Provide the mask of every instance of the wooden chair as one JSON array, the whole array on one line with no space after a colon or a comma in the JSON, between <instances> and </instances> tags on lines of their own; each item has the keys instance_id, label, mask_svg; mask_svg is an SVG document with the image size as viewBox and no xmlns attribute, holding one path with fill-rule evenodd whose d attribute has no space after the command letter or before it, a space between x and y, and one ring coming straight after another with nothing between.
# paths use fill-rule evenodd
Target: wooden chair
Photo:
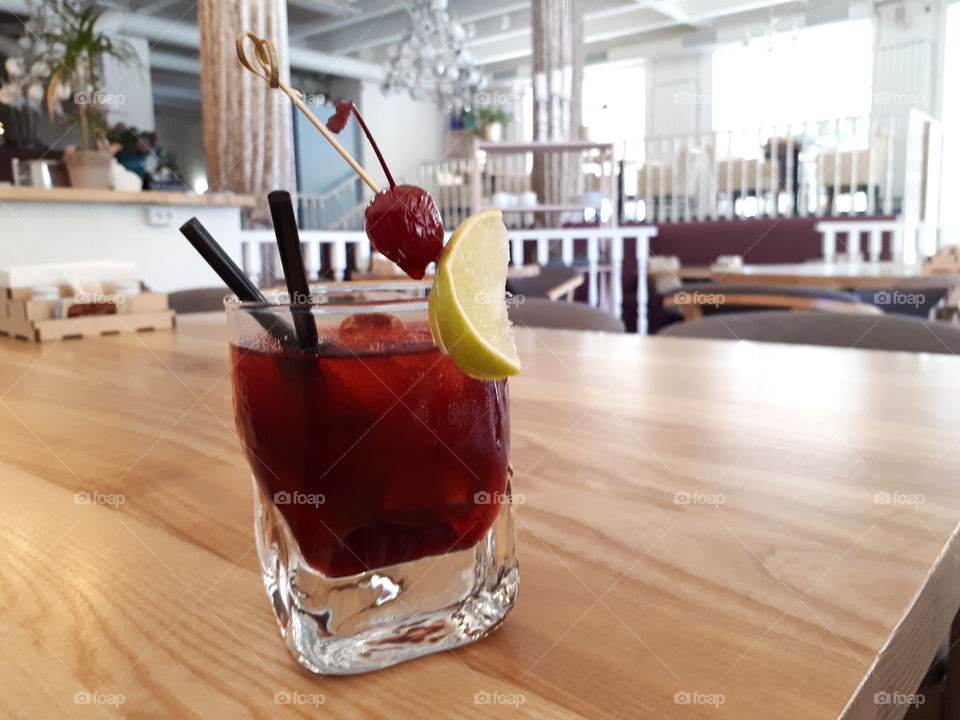
<instances>
[{"instance_id":1,"label":"wooden chair","mask_svg":"<svg viewBox=\"0 0 960 720\"><path fill-rule=\"evenodd\" d=\"M698 319L706 315L736 312L778 309L798 311L811 311L873 315L881 315L882 311L875 306L862 302L856 294L834 289L758 284L697 283L683 286L672 295L664 300L664 307L679 310L687 321Z\"/></svg>"},{"instance_id":2,"label":"wooden chair","mask_svg":"<svg viewBox=\"0 0 960 720\"><path fill-rule=\"evenodd\" d=\"M573 299L573 292L584 283L583 272L577 268L560 265L547 265L539 268L539 272L534 275L515 277L508 276L506 287L508 292L516 296L539 298L546 298L550 300L558 300L564 297L569 300Z\"/></svg>"},{"instance_id":3,"label":"wooden chair","mask_svg":"<svg viewBox=\"0 0 960 720\"><path fill-rule=\"evenodd\" d=\"M880 204L879 195L885 181L889 139L885 130L879 128L874 132L868 148L835 151L829 148L821 149L818 164L818 181L826 193L826 207L828 211L833 210L836 196L840 194L862 191L868 194L872 190L875 194L874 202Z\"/></svg>"}]
</instances>

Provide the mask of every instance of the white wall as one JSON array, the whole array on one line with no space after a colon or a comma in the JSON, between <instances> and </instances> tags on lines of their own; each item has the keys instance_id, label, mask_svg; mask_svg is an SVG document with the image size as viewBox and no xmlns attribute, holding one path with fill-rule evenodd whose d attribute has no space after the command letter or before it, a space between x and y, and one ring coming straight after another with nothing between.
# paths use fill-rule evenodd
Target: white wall
<instances>
[{"instance_id":1,"label":"white wall","mask_svg":"<svg viewBox=\"0 0 960 720\"><path fill-rule=\"evenodd\" d=\"M191 186L198 178L206 178L206 164L203 137L202 119L199 113L191 113L185 112L161 112L156 115L155 122L159 146L176 154L180 165L180 173L184 182Z\"/></svg>"},{"instance_id":2,"label":"white wall","mask_svg":"<svg viewBox=\"0 0 960 720\"><path fill-rule=\"evenodd\" d=\"M902 2L877 6L875 13L875 38L873 88L874 94L874 114L906 117L911 107L935 116L940 116L940 86L942 75L943 32L946 2Z\"/></svg>"},{"instance_id":3,"label":"white wall","mask_svg":"<svg viewBox=\"0 0 960 720\"><path fill-rule=\"evenodd\" d=\"M661 58L646 64L646 137L707 132L711 131L712 63L711 51L701 53Z\"/></svg>"},{"instance_id":4,"label":"white wall","mask_svg":"<svg viewBox=\"0 0 960 720\"><path fill-rule=\"evenodd\" d=\"M893 170L894 184L893 194L898 197L903 195L906 169L906 139L911 109L916 109L937 118L941 115L945 15L947 2L901 2L876 6L875 12L875 29L872 115L885 123L892 119L895 123Z\"/></svg>"},{"instance_id":5,"label":"white wall","mask_svg":"<svg viewBox=\"0 0 960 720\"><path fill-rule=\"evenodd\" d=\"M222 282L178 231L178 227L195 215L237 263L242 266L240 235L240 209L236 207L215 207L187 205L156 206L169 213L162 225L151 224L149 217L150 204L72 203L0 201L0 227L10 228L10 234L22 240L0 244L0 266L106 259L131 261L137 264L140 277L152 290L166 292L199 287L222 286Z\"/></svg>"},{"instance_id":6,"label":"white wall","mask_svg":"<svg viewBox=\"0 0 960 720\"><path fill-rule=\"evenodd\" d=\"M153 130L155 123L149 55L149 44L146 39L121 36L115 36L113 41L127 43L139 58L139 64L125 65L112 58L105 58L103 66L104 91L116 99L118 104L110 106L107 113L108 121L111 125L121 122L141 130Z\"/></svg>"},{"instance_id":7,"label":"white wall","mask_svg":"<svg viewBox=\"0 0 960 720\"><path fill-rule=\"evenodd\" d=\"M434 103L426 101L416 102L404 93L386 96L381 92L379 83L364 81L361 85L358 104L366 122L377 141L388 165L395 178L423 163L436 161L442 154L443 140L447 126L447 119ZM362 141L361 163L374 179L386 183L375 154L369 144Z\"/></svg>"}]
</instances>

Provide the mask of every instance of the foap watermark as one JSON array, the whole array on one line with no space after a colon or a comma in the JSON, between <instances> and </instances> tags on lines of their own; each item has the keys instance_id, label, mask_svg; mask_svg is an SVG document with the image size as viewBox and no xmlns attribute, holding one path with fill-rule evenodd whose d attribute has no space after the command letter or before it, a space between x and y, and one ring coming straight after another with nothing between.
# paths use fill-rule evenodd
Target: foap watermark
<instances>
[{"instance_id":1,"label":"foap watermark","mask_svg":"<svg viewBox=\"0 0 960 720\"><path fill-rule=\"evenodd\" d=\"M716 308L725 303L725 296L720 293L707 293L696 291L692 292L680 290L674 296L674 302L678 305L697 305L702 306L711 305Z\"/></svg>"},{"instance_id":2,"label":"foap watermark","mask_svg":"<svg viewBox=\"0 0 960 720\"><path fill-rule=\"evenodd\" d=\"M874 304L890 306L910 306L914 308L919 308L926 303L926 294L919 292L906 292L896 290L892 291L879 291L874 294Z\"/></svg>"},{"instance_id":3,"label":"foap watermark","mask_svg":"<svg viewBox=\"0 0 960 720\"><path fill-rule=\"evenodd\" d=\"M83 90L77 90L73 96L73 101L75 105L93 105L112 108L118 107L126 102L125 94L108 93L102 90L87 91Z\"/></svg>"},{"instance_id":4,"label":"foap watermark","mask_svg":"<svg viewBox=\"0 0 960 720\"><path fill-rule=\"evenodd\" d=\"M874 701L876 705L893 706L910 706L917 708L925 703L925 696L922 694L911 694L899 692L891 692L881 691L874 694Z\"/></svg>"},{"instance_id":5,"label":"foap watermark","mask_svg":"<svg viewBox=\"0 0 960 720\"><path fill-rule=\"evenodd\" d=\"M325 704L326 699L324 694L320 693L306 693L295 691L279 691L274 694L274 704L281 705L295 705L312 706L316 707Z\"/></svg>"},{"instance_id":6,"label":"foap watermark","mask_svg":"<svg viewBox=\"0 0 960 720\"><path fill-rule=\"evenodd\" d=\"M725 696L720 693L706 693L698 691L679 691L674 694L674 703L677 705L686 705L709 706L717 708L725 704Z\"/></svg>"},{"instance_id":7,"label":"foap watermark","mask_svg":"<svg viewBox=\"0 0 960 720\"><path fill-rule=\"evenodd\" d=\"M112 293L80 293L73 296L73 301L78 304L111 304L120 305L127 301L125 296Z\"/></svg>"},{"instance_id":8,"label":"foap watermark","mask_svg":"<svg viewBox=\"0 0 960 720\"><path fill-rule=\"evenodd\" d=\"M880 505L905 505L917 507L925 503L925 497L923 494L909 493L898 491L880 491L874 494L874 503Z\"/></svg>"},{"instance_id":9,"label":"foap watermark","mask_svg":"<svg viewBox=\"0 0 960 720\"><path fill-rule=\"evenodd\" d=\"M683 91L674 94L674 103L680 105L707 105L712 104L712 96L705 93L698 93Z\"/></svg>"},{"instance_id":10,"label":"foap watermark","mask_svg":"<svg viewBox=\"0 0 960 720\"><path fill-rule=\"evenodd\" d=\"M475 705L501 705L512 706L517 708L526 702L526 696L522 693L509 693L482 691L474 692L473 701Z\"/></svg>"},{"instance_id":11,"label":"foap watermark","mask_svg":"<svg viewBox=\"0 0 960 720\"><path fill-rule=\"evenodd\" d=\"M521 102L523 98L521 94L517 93L511 93L500 91L481 91L474 94L473 99L475 106L496 106L513 105Z\"/></svg>"},{"instance_id":12,"label":"foap watermark","mask_svg":"<svg viewBox=\"0 0 960 720\"><path fill-rule=\"evenodd\" d=\"M113 507L118 507L126 502L124 493L106 493L98 491L79 491L74 494L74 503L78 505L105 505Z\"/></svg>"},{"instance_id":13,"label":"foap watermark","mask_svg":"<svg viewBox=\"0 0 960 720\"><path fill-rule=\"evenodd\" d=\"M474 494L474 503L483 505L492 504L507 504L511 502L518 505L524 503L525 499L522 494L514 493L505 493L497 492L491 493L487 491L480 491Z\"/></svg>"},{"instance_id":14,"label":"foap watermark","mask_svg":"<svg viewBox=\"0 0 960 720\"><path fill-rule=\"evenodd\" d=\"M126 699L124 694L116 693L109 693L83 690L75 693L73 697L74 704L79 705L99 705L108 706L116 708L125 703Z\"/></svg>"},{"instance_id":15,"label":"foap watermark","mask_svg":"<svg viewBox=\"0 0 960 720\"><path fill-rule=\"evenodd\" d=\"M474 294L474 303L477 305L488 305L495 301L499 301L501 296L491 294L485 291L479 291ZM516 306L523 305L526 299L523 294L517 294L507 293L505 296L505 301L508 306Z\"/></svg>"},{"instance_id":16,"label":"foap watermark","mask_svg":"<svg viewBox=\"0 0 960 720\"><path fill-rule=\"evenodd\" d=\"M715 493L706 493L695 491L677 491L674 495L674 503L678 505L705 505L717 508L726 503L726 499L723 494Z\"/></svg>"},{"instance_id":17,"label":"foap watermark","mask_svg":"<svg viewBox=\"0 0 960 720\"><path fill-rule=\"evenodd\" d=\"M902 105L917 106L925 104L925 95L917 93L905 93L881 91L874 94L874 104L879 105Z\"/></svg>"},{"instance_id":18,"label":"foap watermark","mask_svg":"<svg viewBox=\"0 0 960 720\"><path fill-rule=\"evenodd\" d=\"M273 501L275 505L307 505L317 507L325 503L325 495L321 493L305 493L298 491L290 492L284 491L274 492Z\"/></svg>"}]
</instances>

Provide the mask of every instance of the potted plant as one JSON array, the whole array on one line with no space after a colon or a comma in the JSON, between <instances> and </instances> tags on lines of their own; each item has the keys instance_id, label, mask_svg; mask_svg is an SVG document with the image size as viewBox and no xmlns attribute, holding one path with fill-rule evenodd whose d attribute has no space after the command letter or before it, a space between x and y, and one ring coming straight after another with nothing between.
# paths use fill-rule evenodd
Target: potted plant
<instances>
[{"instance_id":1,"label":"potted plant","mask_svg":"<svg viewBox=\"0 0 960 720\"><path fill-rule=\"evenodd\" d=\"M134 127L129 127L123 123L118 123L107 132L107 140L114 146L120 146L116 156L118 162L129 170L137 174L142 178L146 172L146 161L157 141L157 132L142 131Z\"/></svg>"},{"instance_id":2,"label":"potted plant","mask_svg":"<svg viewBox=\"0 0 960 720\"><path fill-rule=\"evenodd\" d=\"M15 147L40 149L44 147L38 136L38 119L41 115L45 99L46 85L50 77L49 52L42 37L49 31L57 27L54 10L44 5L34 6L35 0L30 0L31 8L30 16L23 24L23 35L16 41L20 49L19 55L7 57L0 67L0 104L8 108L4 117L8 139Z\"/></svg>"},{"instance_id":3,"label":"potted plant","mask_svg":"<svg viewBox=\"0 0 960 720\"><path fill-rule=\"evenodd\" d=\"M474 114L474 130L488 141L499 141L502 139L505 126L509 124L512 120L512 115L503 109L498 107L486 107L477 109Z\"/></svg>"},{"instance_id":4,"label":"potted plant","mask_svg":"<svg viewBox=\"0 0 960 720\"><path fill-rule=\"evenodd\" d=\"M106 137L107 127L104 108L114 101L102 88L102 60L108 56L129 64L137 61L137 55L127 43L115 41L97 27L101 14L90 0L65 0L54 9L58 25L54 30L49 30L41 38L47 49L46 61L50 71L45 94L48 111L53 117L68 106L79 125L81 138L78 147L67 149L64 156L73 186L111 188L113 157L118 147L110 145Z\"/></svg>"}]
</instances>

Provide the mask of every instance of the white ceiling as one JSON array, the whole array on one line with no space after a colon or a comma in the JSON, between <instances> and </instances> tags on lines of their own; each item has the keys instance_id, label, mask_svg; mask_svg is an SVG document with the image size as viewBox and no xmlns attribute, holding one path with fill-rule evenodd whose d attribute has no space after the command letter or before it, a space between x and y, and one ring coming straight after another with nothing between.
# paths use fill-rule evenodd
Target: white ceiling
<instances>
[{"instance_id":1,"label":"white ceiling","mask_svg":"<svg viewBox=\"0 0 960 720\"><path fill-rule=\"evenodd\" d=\"M584 29L587 57L600 57L616 47L618 60L631 53L644 59L644 48L668 38L709 36L710 31L742 24L769 23L787 15L827 13L850 6L850 0L581 0L585 21ZM408 19L406 8L410 0L287 0L292 65L296 71L374 78L381 72L389 47L400 39ZM186 107L198 101L196 0L99 0L100 6L124 16L123 30L149 39L157 106ZM530 56L530 0L449 0L451 13L473 32L472 51L489 72L525 71ZM4 0L3 4L16 11L24 0Z\"/></svg>"}]
</instances>

